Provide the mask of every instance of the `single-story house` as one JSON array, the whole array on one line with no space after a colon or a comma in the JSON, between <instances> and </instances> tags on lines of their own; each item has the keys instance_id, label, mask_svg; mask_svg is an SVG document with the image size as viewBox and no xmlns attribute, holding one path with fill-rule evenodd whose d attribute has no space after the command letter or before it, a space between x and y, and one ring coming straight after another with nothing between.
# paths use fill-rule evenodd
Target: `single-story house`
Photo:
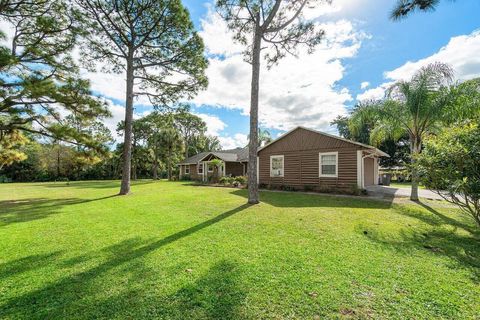
<instances>
[{"instance_id":1,"label":"single-story house","mask_svg":"<svg viewBox=\"0 0 480 320\"><path fill-rule=\"evenodd\" d=\"M219 171L220 176L241 176L247 174L248 154L248 147L243 148L238 148L229 150L206 152L202 152L186 159L179 163L180 171L180 176L183 177L187 176L194 180L208 181L209 177L213 176L214 172L214 168L211 162L214 159L222 160L223 164Z\"/></svg>"},{"instance_id":2,"label":"single-story house","mask_svg":"<svg viewBox=\"0 0 480 320\"><path fill-rule=\"evenodd\" d=\"M262 185L281 186L287 186L299 189L303 189L308 186L313 189L350 189L355 186L361 188L378 183L379 168L378 161L379 157L390 157L386 153L372 146L353 141L329 134L302 127L297 127L257 150L257 169L258 183ZM220 175L234 176L247 174L248 148L238 148L238 149L200 153L179 163L181 176L188 176L194 179L206 181L213 172L213 168L210 164L211 159L220 159L224 164L219 171Z\"/></svg>"}]
</instances>

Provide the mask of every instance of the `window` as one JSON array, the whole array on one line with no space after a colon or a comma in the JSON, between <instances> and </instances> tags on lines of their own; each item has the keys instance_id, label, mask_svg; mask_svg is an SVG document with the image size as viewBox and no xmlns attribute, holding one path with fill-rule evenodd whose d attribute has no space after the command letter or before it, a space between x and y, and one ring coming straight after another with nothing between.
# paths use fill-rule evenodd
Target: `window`
<instances>
[{"instance_id":1,"label":"window","mask_svg":"<svg viewBox=\"0 0 480 320\"><path fill-rule=\"evenodd\" d=\"M270 159L270 176L273 177L283 177L284 175L284 157L283 155L279 155L277 156L271 156Z\"/></svg>"},{"instance_id":2,"label":"window","mask_svg":"<svg viewBox=\"0 0 480 320\"><path fill-rule=\"evenodd\" d=\"M213 172L214 170L214 165L209 163L208 166L208 172Z\"/></svg>"},{"instance_id":3,"label":"window","mask_svg":"<svg viewBox=\"0 0 480 320\"><path fill-rule=\"evenodd\" d=\"M203 174L203 163L201 164L199 164L198 167L198 174Z\"/></svg>"},{"instance_id":4,"label":"window","mask_svg":"<svg viewBox=\"0 0 480 320\"><path fill-rule=\"evenodd\" d=\"M190 167L189 166L185 166L185 174L190 174Z\"/></svg>"},{"instance_id":5,"label":"window","mask_svg":"<svg viewBox=\"0 0 480 320\"><path fill-rule=\"evenodd\" d=\"M322 177L338 177L338 152L330 152L328 153L320 153L319 156L320 168L320 172L319 176Z\"/></svg>"}]
</instances>

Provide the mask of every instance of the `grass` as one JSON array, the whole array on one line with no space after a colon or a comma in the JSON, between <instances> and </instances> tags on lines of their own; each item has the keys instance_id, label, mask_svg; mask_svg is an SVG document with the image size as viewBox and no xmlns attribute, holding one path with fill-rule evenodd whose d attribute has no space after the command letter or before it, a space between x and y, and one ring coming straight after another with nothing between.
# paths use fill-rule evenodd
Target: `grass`
<instances>
[{"instance_id":1,"label":"grass","mask_svg":"<svg viewBox=\"0 0 480 320\"><path fill-rule=\"evenodd\" d=\"M134 184L132 196L117 197L119 182L98 182L3 184L0 188L0 319L129 319L259 319L379 318L384 319L476 319L480 313L480 234L473 224L454 209L443 206L437 208L428 203L400 205L358 198L267 192L261 194L263 202L257 206L246 206L245 190L203 187L177 182L160 182L140 181Z\"/></svg>"},{"instance_id":2,"label":"grass","mask_svg":"<svg viewBox=\"0 0 480 320\"><path fill-rule=\"evenodd\" d=\"M411 188L411 182L399 182L393 181L392 183L391 181L390 187L399 188ZM425 189L425 187L424 186L420 184L419 187L419 189Z\"/></svg>"}]
</instances>

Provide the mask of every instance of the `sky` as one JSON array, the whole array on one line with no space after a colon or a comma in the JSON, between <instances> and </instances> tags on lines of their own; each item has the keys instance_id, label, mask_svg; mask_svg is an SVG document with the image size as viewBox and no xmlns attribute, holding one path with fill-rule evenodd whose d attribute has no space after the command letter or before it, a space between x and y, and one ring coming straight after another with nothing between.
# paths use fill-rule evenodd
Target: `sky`
<instances>
[{"instance_id":1,"label":"sky","mask_svg":"<svg viewBox=\"0 0 480 320\"><path fill-rule=\"evenodd\" d=\"M270 132L274 138L299 125L335 134L337 129L329 123L339 115L346 115L359 100L382 97L386 88L395 81L409 78L423 65L437 61L451 64L459 81L480 76L480 0L442 0L436 12L418 12L399 22L390 21L389 16L396 0L333 0L331 5L324 4L305 11L305 17L314 21L317 27L325 30L325 38L312 54L308 54L305 49L300 48L297 56L288 56L269 70L262 64L260 79L260 103L259 110L260 126ZM206 72L209 79L209 87L189 102L193 112L206 121L209 134L218 136L224 149L246 146L249 129L249 113L251 66L243 61L241 46L233 42L224 22L216 13L212 1L192 0L183 0L199 33L204 40L209 66ZM103 97L109 102L113 117L104 121L113 132L118 122L124 118L125 77L121 75L85 71L81 74L90 80L94 92ZM146 98L139 98L135 103L135 117L140 117L153 110Z\"/></svg>"},{"instance_id":2,"label":"sky","mask_svg":"<svg viewBox=\"0 0 480 320\"><path fill-rule=\"evenodd\" d=\"M312 19L326 31L326 37L312 55L300 51L299 57L288 57L269 70L262 66L260 82L260 126L270 131L274 137L299 125L336 134L336 128L329 125L337 116L347 114L358 101L371 98L382 98L385 88L395 81L409 79L416 70L427 63L439 61L451 64L459 81L480 76L480 0L443 1L436 11L426 13L418 12L401 21L395 22L389 19L389 14L395 4L395 0L333 0L332 5L325 5L306 12L306 16ZM251 73L250 66L242 61L241 48L232 41L224 22L217 16L211 1L184 0L194 22L204 40L210 62L207 72L210 81L209 88L193 99L194 111L207 121L209 132L219 136L225 149L245 145L249 129L249 88Z\"/></svg>"}]
</instances>

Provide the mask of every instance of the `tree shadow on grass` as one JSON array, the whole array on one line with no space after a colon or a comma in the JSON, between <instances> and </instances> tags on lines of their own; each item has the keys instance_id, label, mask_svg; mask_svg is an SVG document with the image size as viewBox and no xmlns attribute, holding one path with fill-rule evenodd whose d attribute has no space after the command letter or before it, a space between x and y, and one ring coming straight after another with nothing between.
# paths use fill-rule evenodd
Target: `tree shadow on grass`
<instances>
[{"instance_id":1,"label":"tree shadow on grass","mask_svg":"<svg viewBox=\"0 0 480 320\"><path fill-rule=\"evenodd\" d=\"M0 280L19 274L40 268L51 263L51 261L57 259L62 253L61 251L51 252L52 253L39 254L23 257L15 260L0 264Z\"/></svg>"},{"instance_id":2,"label":"tree shadow on grass","mask_svg":"<svg viewBox=\"0 0 480 320\"><path fill-rule=\"evenodd\" d=\"M384 234L378 233L375 229L358 226L357 232L361 232L371 240L406 254L411 254L412 250L425 250L430 253L436 255L445 256L449 258L454 262L451 267L469 270L472 280L476 283L480 282L480 230L476 229L474 225L460 220L449 217L443 214L423 203L418 204L429 212L427 212L413 208L409 208L402 206L395 206L396 211L400 214L417 219L432 227L419 229L411 228L403 228L398 235ZM459 228L467 232L459 232ZM365 234L365 228L369 230Z\"/></svg>"},{"instance_id":3,"label":"tree shadow on grass","mask_svg":"<svg viewBox=\"0 0 480 320\"><path fill-rule=\"evenodd\" d=\"M392 205L391 201L385 201L370 199L363 197L347 196L331 194L310 194L298 192L288 192L260 191L260 201L275 207L290 208L321 207L327 208L329 207L333 208L337 207L348 208L360 208L383 209L389 209ZM236 189L230 193L248 199L248 190L240 190Z\"/></svg>"},{"instance_id":4,"label":"tree shadow on grass","mask_svg":"<svg viewBox=\"0 0 480 320\"><path fill-rule=\"evenodd\" d=\"M91 181L78 181L62 182L58 182L39 184L38 186L46 188L69 188L90 189L112 189L120 187L120 180L104 180L106 181L98 180L93 180ZM152 180L136 180L131 182L132 186L144 185L154 183L156 182Z\"/></svg>"},{"instance_id":5,"label":"tree shadow on grass","mask_svg":"<svg viewBox=\"0 0 480 320\"><path fill-rule=\"evenodd\" d=\"M0 201L0 227L16 223L26 222L45 218L54 214L60 213L63 207L77 204L103 200L117 196L115 195L110 195L104 197L91 199L71 198L52 199L46 198L33 198L25 199Z\"/></svg>"},{"instance_id":6,"label":"tree shadow on grass","mask_svg":"<svg viewBox=\"0 0 480 320\"><path fill-rule=\"evenodd\" d=\"M167 319L244 319L242 308L246 295L239 280L242 270L237 264L224 259L215 263L203 274L199 276L193 273L188 275L187 278L196 279L192 283L190 279L183 279L184 285L177 291L171 294L158 293L148 286L148 282L141 275L146 265L138 265L141 274L130 274L128 282L143 284L134 288L123 287L123 290L117 290L111 295L104 299L94 299L91 304L82 310L82 318L117 318L154 319L158 318Z\"/></svg>"},{"instance_id":7,"label":"tree shadow on grass","mask_svg":"<svg viewBox=\"0 0 480 320\"><path fill-rule=\"evenodd\" d=\"M13 298L0 305L0 318L8 317L13 318L22 317L32 319L57 318L66 318L71 311L70 317L76 317L75 312L84 312L84 316L91 312L95 313L95 310L85 310L91 308L97 308L96 302L90 302L94 305L82 305L81 299L89 300L89 294L94 294L95 288L95 280L110 272L122 272L122 276L127 272L118 269L127 264L135 264L134 268L129 271L135 276L140 276L138 281L142 281L142 257L160 248L208 227L244 210L250 206L245 204L201 223L156 241L142 241L138 239L129 239L104 249L98 255L103 256L106 252L107 259L93 267L66 277L56 282L49 284L44 287ZM209 311L213 316L233 309L233 299L239 298L235 295L222 303L222 297L215 298L222 304L223 308L214 308ZM72 266L97 257L93 254L66 261L66 265ZM187 288L178 294L180 300L193 294L192 289ZM231 273L231 266L225 265L219 268ZM107 307L105 318L116 311ZM219 282L216 286L223 286Z\"/></svg>"}]
</instances>

